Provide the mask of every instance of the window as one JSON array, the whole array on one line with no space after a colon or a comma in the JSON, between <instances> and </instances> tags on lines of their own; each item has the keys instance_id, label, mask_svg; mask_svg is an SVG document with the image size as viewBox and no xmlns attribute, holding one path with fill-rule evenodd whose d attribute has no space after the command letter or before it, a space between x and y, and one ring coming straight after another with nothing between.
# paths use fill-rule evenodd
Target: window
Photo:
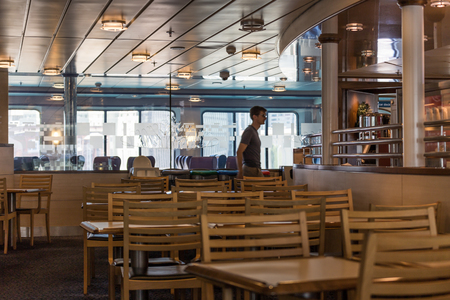
<instances>
[{"instance_id":1,"label":"window","mask_svg":"<svg viewBox=\"0 0 450 300\"><path fill-rule=\"evenodd\" d=\"M14 157L27 156L40 156L40 127L41 119L40 112L36 110L25 110L15 109L13 110L9 110L8 116L9 122L9 143L14 145Z\"/></svg>"},{"instance_id":2,"label":"window","mask_svg":"<svg viewBox=\"0 0 450 300\"><path fill-rule=\"evenodd\" d=\"M96 156L105 156L104 147L103 127L105 112L103 111L77 111L77 154L84 156L85 159L84 170L93 170L93 161Z\"/></svg>"},{"instance_id":3,"label":"window","mask_svg":"<svg viewBox=\"0 0 450 300\"><path fill-rule=\"evenodd\" d=\"M268 168L278 168L281 166L293 164L293 150L294 144L293 136L297 135L297 125L298 123L296 114L291 112L269 112L266 123L268 127L268 136L271 136L271 142L266 145L268 150Z\"/></svg>"},{"instance_id":4,"label":"window","mask_svg":"<svg viewBox=\"0 0 450 300\"><path fill-rule=\"evenodd\" d=\"M225 112L205 112L203 115L203 156L219 155L232 156L234 155L234 141L233 118L233 113Z\"/></svg>"}]
</instances>

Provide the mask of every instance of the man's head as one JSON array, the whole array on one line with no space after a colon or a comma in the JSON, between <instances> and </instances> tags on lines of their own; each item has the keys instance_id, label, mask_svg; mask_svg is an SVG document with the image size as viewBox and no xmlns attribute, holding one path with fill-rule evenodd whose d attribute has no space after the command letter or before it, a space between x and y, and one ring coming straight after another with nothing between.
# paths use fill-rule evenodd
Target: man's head
<instances>
[{"instance_id":1,"label":"man's head","mask_svg":"<svg viewBox=\"0 0 450 300\"><path fill-rule=\"evenodd\" d=\"M266 114L267 110L263 107L259 106L255 106L250 109L250 116L253 122L258 119L258 118L262 120L262 122L263 123L259 122L260 124L264 124L265 119L267 118Z\"/></svg>"}]
</instances>

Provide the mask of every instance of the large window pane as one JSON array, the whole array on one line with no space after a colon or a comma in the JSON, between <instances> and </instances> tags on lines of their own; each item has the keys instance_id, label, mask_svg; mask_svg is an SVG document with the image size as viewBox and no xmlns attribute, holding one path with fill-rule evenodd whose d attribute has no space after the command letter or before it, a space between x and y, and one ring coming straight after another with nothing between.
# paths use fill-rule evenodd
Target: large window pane
<instances>
[{"instance_id":1,"label":"large window pane","mask_svg":"<svg viewBox=\"0 0 450 300\"><path fill-rule=\"evenodd\" d=\"M8 116L9 120L9 143L14 145L14 157L25 156L40 156L39 146L40 142L40 127L41 120L40 113L36 110L9 110Z\"/></svg>"},{"instance_id":2,"label":"large window pane","mask_svg":"<svg viewBox=\"0 0 450 300\"><path fill-rule=\"evenodd\" d=\"M244 112L246 113L236 113L236 126L237 134L236 132L237 137L236 142L236 151L239 146L240 140L240 138L244 130L252 123L249 112ZM266 163L266 154L264 142L264 138L262 138L261 145L261 167L263 168L267 168ZM265 124L261 125L258 131L260 136L265 136Z\"/></svg>"},{"instance_id":3,"label":"large window pane","mask_svg":"<svg viewBox=\"0 0 450 300\"><path fill-rule=\"evenodd\" d=\"M77 114L77 155L83 155L85 159L83 170L93 170L93 161L96 156L105 156L104 149L103 124L105 112L103 111L78 111Z\"/></svg>"},{"instance_id":4,"label":"large window pane","mask_svg":"<svg viewBox=\"0 0 450 300\"><path fill-rule=\"evenodd\" d=\"M162 140L165 136L169 134L170 121L174 118L174 113L169 114L169 111L155 110L150 111L141 111L141 123L146 124L153 124L157 125L158 130L148 130L146 135L138 134L139 142L142 147L141 153L145 156L155 156L155 167L159 167L161 169L166 168L170 168L170 152L169 148L165 146Z\"/></svg>"},{"instance_id":5,"label":"large window pane","mask_svg":"<svg viewBox=\"0 0 450 300\"><path fill-rule=\"evenodd\" d=\"M234 140L233 119L233 113L221 112L205 112L203 115L203 156L219 155L232 156L234 155Z\"/></svg>"},{"instance_id":6,"label":"large window pane","mask_svg":"<svg viewBox=\"0 0 450 300\"><path fill-rule=\"evenodd\" d=\"M281 167L279 166L292 165L293 163L293 136L297 134L297 124L298 122L296 113L284 112L276 112L270 113L269 111L266 123L268 127L268 135L272 137L272 142L268 150L268 160L269 164L268 168L273 169Z\"/></svg>"},{"instance_id":7,"label":"large window pane","mask_svg":"<svg viewBox=\"0 0 450 300\"><path fill-rule=\"evenodd\" d=\"M139 111L107 111L107 124L105 126L104 133L107 137L107 152L108 156L119 156L121 159L121 163L120 170L127 170L127 161L130 156L139 156L139 149L135 135L135 124L139 122Z\"/></svg>"}]
</instances>

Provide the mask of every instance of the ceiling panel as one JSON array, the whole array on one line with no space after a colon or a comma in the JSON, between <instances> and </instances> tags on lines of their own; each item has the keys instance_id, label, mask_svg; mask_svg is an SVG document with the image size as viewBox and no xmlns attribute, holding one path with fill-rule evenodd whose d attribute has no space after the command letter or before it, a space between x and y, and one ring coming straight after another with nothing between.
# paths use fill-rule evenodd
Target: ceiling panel
<instances>
[{"instance_id":1,"label":"ceiling panel","mask_svg":"<svg viewBox=\"0 0 450 300\"><path fill-rule=\"evenodd\" d=\"M0 36L4 37L5 36L13 37L17 37L22 35L23 26L25 17L27 5L27 0L6 0L4 1L0 1L0 17L1 27Z\"/></svg>"},{"instance_id":2,"label":"ceiling panel","mask_svg":"<svg viewBox=\"0 0 450 300\"><path fill-rule=\"evenodd\" d=\"M23 50L21 54L18 69L19 72L31 72L36 73L40 70L40 66L47 51L51 38L39 37L25 37L22 46ZM56 67L55 65L50 67Z\"/></svg>"},{"instance_id":3,"label":"ceiling panel","mask_svg":"<svg viewBox=\"0 0 450 300\"><path fill-rule=\"evenodd\" d=\"M66 1L33 0L34 1L30 1L31 5L29 16L27 20L27 24L25 34L25 36L30 37L52 37L56 32L58 24L65 7ZM23 49L26 51L26 48Z\"/></svg>"},{"instance_id":4,"label":"ceiling panel","mask_svg":"<svg viewBox=\"0 0 450 300\"><path fill-rule=\"evenodd\" d=\"M74 58L77 73L83 73L88 67L104 50L111 42L110 40L100 39L86 39L81 45L76 54Z\"/></svg>"}]
</instances>

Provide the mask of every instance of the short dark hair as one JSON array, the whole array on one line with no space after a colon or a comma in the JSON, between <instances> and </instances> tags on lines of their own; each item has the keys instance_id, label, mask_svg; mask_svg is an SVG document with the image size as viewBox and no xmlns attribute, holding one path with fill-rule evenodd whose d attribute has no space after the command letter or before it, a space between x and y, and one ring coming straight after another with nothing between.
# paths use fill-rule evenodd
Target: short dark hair
<instances>
[{"instance_id":1,"label":"short dark hair","mask_svg":"<svg viewBox=\"0 0 450 300\"><path fill-rule=\"evenodd\" d=\"M258 106L253 106L250 110L250 116L253 121L253 115L257 115L257 116L262 112L267 112L267 111L264 107Z\"/></svg>"}]
</instances>

